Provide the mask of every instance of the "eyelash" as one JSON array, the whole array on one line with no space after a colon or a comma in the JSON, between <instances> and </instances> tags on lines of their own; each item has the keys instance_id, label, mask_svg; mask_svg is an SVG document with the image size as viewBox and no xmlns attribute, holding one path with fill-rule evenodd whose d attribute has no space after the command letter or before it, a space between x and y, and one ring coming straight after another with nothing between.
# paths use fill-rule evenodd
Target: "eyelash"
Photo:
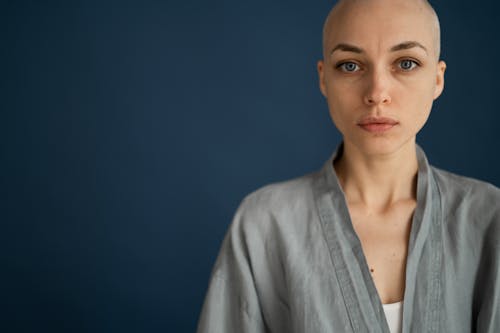
<instances>
[{"instance_id":1,"label":"eyelash","mask_svg":"<svg viewBox=\"0 0 500 333\"><path fill-rule=\"evenodd\" d=\"M404 58L406 59L401 59L398 63L400 66L402 62L406 61L410 61L412 64L412 65L411 69L400 69L406 72L411 71L416 68L420 66L420 63L413 59L412 59Z\"/></svg>"},{"instance_id":2,"label":"eyelash","mask_svg":"<svg viewBox=\"0 0 500 333\"><path fill-rule=\"evenodd\" d=\"M409 61L412 63L412 67L409 69L404 69L400 67L399 69L403 72L408 72L412 71L416 68L421 66L421 64L417 61L413 59L409 58L402 58L404 59L400 59L397 61L398 65L402 65L400 64L405 61ZM359 69L354 71L348 71L342 68L347 64L353 64L360 68L360 65L355 62L351 61L344 61L346 62L341 62L337 64L336 64L335 68L345 73L354 73L358 71L359 71Z\"/></svg>"}]
</instances>

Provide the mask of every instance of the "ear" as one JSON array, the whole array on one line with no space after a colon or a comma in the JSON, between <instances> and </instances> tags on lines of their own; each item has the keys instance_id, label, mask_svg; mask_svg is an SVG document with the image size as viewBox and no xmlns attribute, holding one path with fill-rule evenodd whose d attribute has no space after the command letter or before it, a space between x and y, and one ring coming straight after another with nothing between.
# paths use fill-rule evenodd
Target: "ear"
<instances>
[{"instance_id":1,"label":"ear","mask_svg":"<svg viewBox=\"0 0 500 333\"><path fill-rule=\"evenodd\" d=\"M325 65L323 60L319 60L317 64L317 68L319 81L319 87L321 92L326 99L327 96L327 92L325 80Z\"/></svg>"},{"instance_id":2,"label":"ear","mask_svg":"<svg viewBox=\"0 0 500 333\"><path fill-rule=\"evenodd\" d=\"M436 99L440 96L443 91L444 87L444 75L446 68L446 64L443 60L439 61L437 65L436 78L436 84L434 94L434 99Z\"/></svg>"}]
</instances>

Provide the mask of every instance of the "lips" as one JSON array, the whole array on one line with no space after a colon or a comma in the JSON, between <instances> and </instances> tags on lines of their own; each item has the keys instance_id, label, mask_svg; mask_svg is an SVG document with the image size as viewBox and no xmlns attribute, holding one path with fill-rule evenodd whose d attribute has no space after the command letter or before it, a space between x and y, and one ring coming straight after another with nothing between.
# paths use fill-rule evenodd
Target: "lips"
<instances>
[{"instance_id":1,"label":"lips","mask_svg":"<svg viewBox=\"0 0 500 333\"><path fill-rule=\"evenodd\" d=\"M371 133L382 133L390 130L395 126L400 123L391 118L383 117L365 117L359 121L357 125L362 128L362 129Z\"/></svg>"}]
</instances>

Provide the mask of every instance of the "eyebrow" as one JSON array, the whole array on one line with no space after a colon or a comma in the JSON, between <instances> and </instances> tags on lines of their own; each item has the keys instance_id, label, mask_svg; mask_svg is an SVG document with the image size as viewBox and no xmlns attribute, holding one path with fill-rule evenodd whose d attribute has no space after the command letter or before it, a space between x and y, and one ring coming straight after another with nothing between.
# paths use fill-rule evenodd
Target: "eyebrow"
<instances>
[{"instance_id":1,"label":"eyebrow","mask_svg":"<svg viewBox=\"0 0 500 333\"><path fill-rule=\"evenodd\" d=\"M422 49L427 53L428 53L427 49L420 43L415 41L406 41L401 43L400 43L390 48L389 51L394 52L413 48L417 47ZM339 43L341 44L338 44L331 50L330 55L334 53L336 51L340 51L358 53L360 54L365 52L363 49L353 45L344 43Z\"/></svg>"},{"instance_id":2,"label":"eyebrow","mask_svg":"<svg viewBox=\"0 0 500 333\"><path fill-rule=\"evenodd\" d=\"M426 53L428 53L427 49L421 44L419 42L413 41L407 41L402 43L401 43L391 47L390 51L394 52L397 51L404 50L416 47L423 49Z\"/></svg>"}]
</instances>

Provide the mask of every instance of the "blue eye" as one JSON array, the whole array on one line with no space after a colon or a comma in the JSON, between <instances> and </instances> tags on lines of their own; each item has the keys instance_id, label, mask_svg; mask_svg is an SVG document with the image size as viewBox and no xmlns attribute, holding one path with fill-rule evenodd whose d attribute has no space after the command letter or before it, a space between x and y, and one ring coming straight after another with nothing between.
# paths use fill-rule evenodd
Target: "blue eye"
<instances>
[{"instance_id":1,"label":"blue eye","mask_svg":"<svg viewBox=\"0 0 500 333\"><path fill-rule=\"evenodd\" d=\"M360 68L356 63L352 62L345 62L338 65L337 68L340 68L342 71L347 72L355 72L359 70Z\"/></svg>"},{"instance_id":2,"label":"blue eye","mask_svg":"<svg viewBox=\"0 0 500 333\"><path fill-rule=\"evenodd\" d=\"M408 59L404 59L399 62L399 67L404 71L410 71L412 70L419 65L418 63L412 60Z\"/></svg>"}]
</instances>

